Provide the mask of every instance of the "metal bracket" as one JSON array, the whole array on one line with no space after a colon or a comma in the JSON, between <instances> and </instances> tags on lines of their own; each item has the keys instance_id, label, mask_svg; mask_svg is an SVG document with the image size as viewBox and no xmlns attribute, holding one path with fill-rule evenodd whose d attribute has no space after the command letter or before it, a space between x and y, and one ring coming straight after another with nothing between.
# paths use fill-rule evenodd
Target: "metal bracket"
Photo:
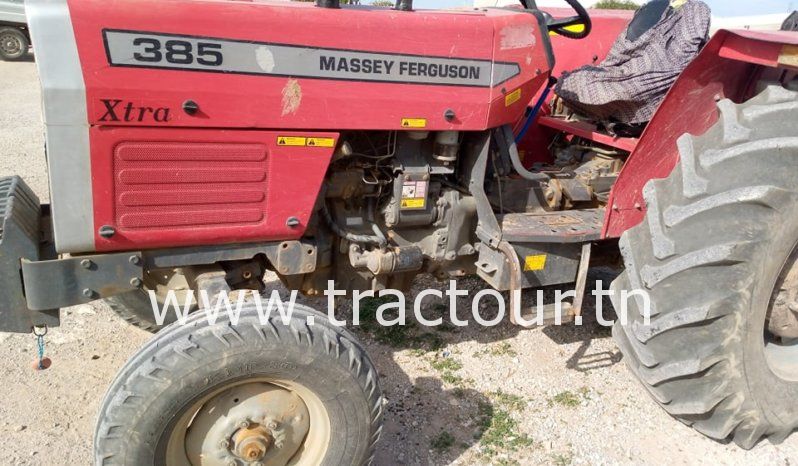
<instances>
[{"instance_id":1,"label":"metal bracket","mask_svg":"<svg viewBox=\"0 0 798 466\"><path fill-rule=\"evenodd\" d=\"M219 265L203 265L205 266L187 267L185 270L185 275L189 283L194 283L195 287L198 291L196 297L199 307L204 307L204 300L200 298L200 293L204 292L208 299L208 304L215 302L217 296L221 293L230 293L231 289L226 280L226 273Z\"/></svg>"},{"instance_id":2,"label":"metal bracket","mask_svg":"<svg viewBox=\"0 0 798 466\"><path fill-rule=\"evenodd\" d=\"M143 260L140 252L121 253L81 256L53 260L39 261L21 260L23 280L28 308L34 311L60 308L89 302L137 289L143 285Z\"/></svg>"},{"instance_id":3,"label":"metal bracket","mask_svg":"<svg viewBox=\"0 0 798 466\"><path fill-rule=\"evenodd\" d=\"M586 290L587 278L590 263L592 243L589 242L582 245L582 250L575 288L576 295L571 310L574 316L581 316L583 303L584 294Z\"/></svg>"},{"instance_id":4,"label":"metal bracket","mask_svg":"<svg viewBox=\"0 0 798 466\"><path fill-rule=\"evenodd\" d=\"M286 241L279 244L279 246L271 250L271 255L267 252L267 256L277 272L283 275L292 275L312 272L316 267L317 254L315 245L298 241Z\"/></svg>"},{"instance_id":5,"label":"metal bracket","mask_svg":"<svg viewBox=\"0 0 798 466\"><path fill-rule=\"evenodd\" d=\"M307 241L293 241L213 246L193 247L147 251L145 255L146 269L152 269L173 268L212 264L225 261L249 260L261 254L265 255L277 272L283 275L293 275L309 273L316 269L318 252L315 244Z\"/></svg>"},{"instance_id":6,"label":"metal bracket","mask_svg":"<svg viewBox=\"0 0 798 466\"><path fill-rule=\"evenodd\" d=\"M490 150L491 135L488 131L479 136L468 148L465 161L466 173L464 179L468 184L468 190L476 202L478 222L476 233L481 240L493 248L497 247L502 238L502 232L490 202L484 190L485 177Z\"/></svg>"}]
</instances>

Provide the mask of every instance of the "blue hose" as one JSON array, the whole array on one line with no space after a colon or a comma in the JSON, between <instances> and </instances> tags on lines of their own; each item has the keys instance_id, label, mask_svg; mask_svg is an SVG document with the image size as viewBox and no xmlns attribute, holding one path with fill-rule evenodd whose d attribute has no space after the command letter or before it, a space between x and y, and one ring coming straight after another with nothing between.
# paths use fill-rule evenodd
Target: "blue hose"
<instances>
[{"instance_id":1,"label":"blue hose","mask_svg":"<svg viewBox=\"0 0 798 466\"><path fill-rule=\"evenodd\" d=\"M522 140L537 117L551 92L552 88L556 84L557 80L552 77L539 99L529 113L525 122L521 130L515 139L516 144Z\"/></svg>"}]
</instances>

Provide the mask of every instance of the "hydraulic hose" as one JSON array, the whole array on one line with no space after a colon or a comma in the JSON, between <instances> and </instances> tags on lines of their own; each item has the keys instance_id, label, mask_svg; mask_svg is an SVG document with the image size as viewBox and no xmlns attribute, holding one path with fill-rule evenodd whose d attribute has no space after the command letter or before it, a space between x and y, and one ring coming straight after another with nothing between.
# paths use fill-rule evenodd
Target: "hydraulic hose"
<instances>
[{"instance_id":1,"label":"hydraulic hose","mask_svg":"<svg viewBox=\"0 0 798 466\"><path fill-rule=\"evenodd\" d=\"M520 158L514 138L512 127L508 124L494 130L494 139L498 146L501 153L509 156L514 169L519 175L525 179L533 181L545 181L550 179L546 174L531 172L525 168Z\"/></svg>"},{"instance_id":2,"label":"hydraulic hose","mask_svg":"<svg viewBox=\"0 0 798 466\"><path fill-rule=\"evenodd\" d=\"M556 77L549 77L547 86L544 90L539 99L529 113L525 122L520 132L515 138L516 143L520 142L526 134L537 117L551 92L552 88L556 85L557 81Z\"/></svg>"},{"instance_id":3,"label":"hydraulic hose","mask_svg":"<svg viewBox=\"0 0 798 466\"><path fill-rule=\"evenodd\" d=\"M375 244L381 247L387 247L387 240L379 229L376 224L373 224L374 233L379 232L379 235L370 235L356 234L349 231L340 226L332 217L332 215L325 204L321 209L322 216L330 229L337 235L353 243L362 244Z\"/></svg>"}]
</instances>

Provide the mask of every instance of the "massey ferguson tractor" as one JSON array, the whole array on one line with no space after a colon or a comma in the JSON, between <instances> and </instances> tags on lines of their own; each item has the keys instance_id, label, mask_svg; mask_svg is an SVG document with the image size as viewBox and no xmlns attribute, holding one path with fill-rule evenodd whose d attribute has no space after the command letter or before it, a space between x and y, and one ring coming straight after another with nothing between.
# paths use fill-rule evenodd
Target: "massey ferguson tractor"
<instances>
[{"instance_id":1,"label":"massey ferguson tractor","mask_svg":"<svg viewBox=\"0 0 798 466\"><path fill-rule=\"evenodd\" d=\"M260 290L265 271L274 271L289 289L319 296L331 279L339 290L405 289L422 272L445 281L475 274L497 291L514 291L575 283L576 299L565 308L564 321L580 317L588 267L622 255L625 270L613 285L615 290L645 290L650 298L651 323L646 326L640 294L630 300L627 320L616 323L613 333L632 371L665 411L707 436L749 448L764 438L780 442L798 423L798 33L719 31L682 73L641 134L618 134L608 124L560 114L549 90L562 73L601 62L632 16L615 12L589 13L575 0L566 0L575 10L539 11L532 0L516 7L417 12L407 0L392 8L338 5L336 0L302 3L232 0L27 0L27 14L42 86L51 205L43 205L18 176L0 179L0 331L21 332L59 325L59 308L102 300L131 323L158 332L122 369L102 402L93 442L97 464L240 465L353 465L371 462L381 431L383 403L377 370L351 332L330 323L325 314L298 304L288 324L273 316L263 326L249 303L236 323L223 313L212 325L201 311L163 328L155 321L148 291L164 301L169 292Z\"/></svg>"}]
</instances>

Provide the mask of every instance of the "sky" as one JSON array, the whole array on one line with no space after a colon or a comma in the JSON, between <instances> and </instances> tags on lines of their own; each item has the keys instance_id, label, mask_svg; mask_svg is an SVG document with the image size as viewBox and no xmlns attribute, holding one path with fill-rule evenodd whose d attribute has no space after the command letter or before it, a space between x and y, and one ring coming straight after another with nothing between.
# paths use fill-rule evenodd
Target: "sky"
<instances>
[{"instance_id":1,"label":"sky","mask_svg":"<svg viewBox=\"0 0 798 466\"><path fill-rule=\"evenodd\" d=\"M711 7L715 16L726 17L760 15L787 12L798 10L798 0L703 0ZM414 6L418 8L446 8L460 6L469 6L473 4L473 0L414 0ZM562 6L567 7L567 3L563 1L544 0L539 2L540 4L555 5L562 4ZM587 0L582 3L588 5L594 3L596 0ZM361 3L369 3L369 0L362 0ZM644 1L640 0L637 3L644 3Z\"/></svg>"}]
</instances>

